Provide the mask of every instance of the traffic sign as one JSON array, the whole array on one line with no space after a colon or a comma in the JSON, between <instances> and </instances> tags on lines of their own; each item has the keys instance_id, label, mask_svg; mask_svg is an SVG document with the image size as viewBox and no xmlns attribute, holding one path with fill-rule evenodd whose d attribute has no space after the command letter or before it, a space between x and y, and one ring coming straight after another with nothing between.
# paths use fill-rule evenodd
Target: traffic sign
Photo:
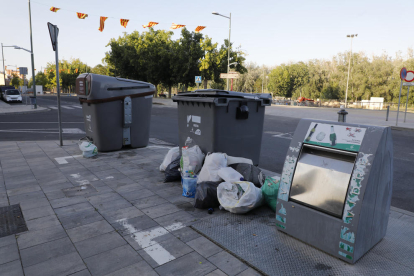
<instances>
[{"instance_id":1,"label":"traffic sign","mask_svg":"<svg viewBox=\"0 0 414 276\"><path fill-rule=\"evenodd\" d=\"M404 79L406 82L412 82L414 79L414 71L407 71L406 76Z\"/></svg>"},{"instance_id":2,"label":"traffic sign","mask_svg":"<svg viewBox=\"0 0 414 276\"><path fill-rule=\"evenodd\" d=\"M54 51L56 51L57 37L58 39L59 28L55 25L54 25L49 22L47 23L50 35L52 46Z\"/></svg>"},{"instance_id":3,"label":"traffic sign","mask_svg":"<svg viewBox=\"0 0 414 276\"><path fill-rule=\"evenodd\" d=\"M195 83L202 83L202 77L200 76L195 76Z\"/></svg>"},{"instance_id":4,"label":"traffic sign","mask_svg":"<svg viewBox=\"0 0 414 276\"><path fill-rule=\"evenodd\" d=\"M19 70L20 75L27 75L28 73L28 68L26 67L20 67L18 68Z\"/></svg>"},{"instance_id":5,"label":"traffic sign","mask_svg":"<svg viewBox=\"0 0 414 276\"><path fill-rule=\"evenodd\" d=\"M237 72L230 72L228 73L222 73L220 74L220 78L227 79L234 79L239 78L240 74Z\"/></svg>"},{"instance_id":6,"label":"traffic sign","mask_svg":"<svg viewBox=\"0 0 414 276\"><path fill-rule=\"evenodd\" d=\"M404 67L403 67L400 72L400 78L401 80L405 80L405 79L407 75L407 69Z\"/></svg>"}]
</instances>

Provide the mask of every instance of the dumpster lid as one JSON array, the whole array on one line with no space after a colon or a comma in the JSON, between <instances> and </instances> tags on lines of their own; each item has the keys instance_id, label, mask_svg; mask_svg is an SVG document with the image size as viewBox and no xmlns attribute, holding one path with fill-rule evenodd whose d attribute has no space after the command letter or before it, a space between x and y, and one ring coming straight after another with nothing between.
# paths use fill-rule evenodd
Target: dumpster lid
<instances>
[{"instance_id":1,"label":"dumpster lid","mask_svg":"<svg viewBox=\"0 0 414 276\"><path fill-rule=\"evenodd\" d=\"M271 99L271 94L254 94L246 93L216 89L200 89L202 90L198 90L187 92L180 92L176 95L178 96L193 97L229 97L235 98L256 99Z\"/></svg>"}]
</instances>

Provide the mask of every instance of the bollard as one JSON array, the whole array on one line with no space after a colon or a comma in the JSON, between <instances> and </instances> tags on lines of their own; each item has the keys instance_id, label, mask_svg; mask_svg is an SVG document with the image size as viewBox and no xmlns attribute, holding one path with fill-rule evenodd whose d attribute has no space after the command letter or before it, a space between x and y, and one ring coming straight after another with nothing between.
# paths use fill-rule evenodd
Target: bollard
<instances>
[{"instance_id":1,"label":"bollard","mask_svg":"<svg viewBox=\"0 0 414 276\"><path fill-rule=\"evenodd\" d=\"M346 115L349 113L344 109L346 108L342 105L341 104L340 111L337 112L338 116L338 122L346 122Z\"/></svg>"},{"instance_id":2,"label":"bollard","mask_svg":"<svg viewBox=\"0 0 414 276\"><path fill-rule=\"evenodd\" d=\"M388 104L387 108L386 119L386 121L388 121L389 115L389 110L390 106Z\"/></svg>"}]
</instances>

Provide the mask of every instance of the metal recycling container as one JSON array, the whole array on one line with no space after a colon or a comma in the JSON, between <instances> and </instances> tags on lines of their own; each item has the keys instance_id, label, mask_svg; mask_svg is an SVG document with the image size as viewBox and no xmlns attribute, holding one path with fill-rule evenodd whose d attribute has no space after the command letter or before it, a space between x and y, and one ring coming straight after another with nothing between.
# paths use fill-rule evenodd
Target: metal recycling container
<instances>
[{"instance_id":1,"label":"metal recycling container","mask_svg":"<svg viewBox=\"0 0 414 276\"><path fill-rule=\"evenodd\" d=\"M130 146L135 148L148 146L153 94L156 92L155 86L149 83L139 81L106 76L88 73L85 73L78 76L76 80L76 91L83 110L86 134L93 142L101 152L119 150L124 146Z\"/></svg>"},{"instance_id":2,"label":"metal recycling container","mask_svg":"<svg viewBox=\"0 0 414 276\"><path fill-rule=\"evenodd\" d=\"M270 94L252 94L212 89L206 89L189 92L182 92L172 98L174 102L177 102L178 110L179 142L180 147L184 146L188 136L196 143L204 153L211 152L222 152L232 156L242 157L251 159L256 166L259 162L263 129L265 106L270 106L272 99Z\"/></svg>"}]
</instances>

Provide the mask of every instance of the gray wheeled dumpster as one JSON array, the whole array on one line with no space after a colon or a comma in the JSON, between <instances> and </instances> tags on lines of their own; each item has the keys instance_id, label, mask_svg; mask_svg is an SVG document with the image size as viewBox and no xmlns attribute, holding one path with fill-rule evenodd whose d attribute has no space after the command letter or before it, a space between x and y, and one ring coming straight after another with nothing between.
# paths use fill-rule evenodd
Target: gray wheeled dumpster
<instances>
[{"instance_id":1,"label":"gray wheeled dumpster","mask_svg":"<svg viewBox=\"0 0 414 276\"><path fill-rule=\"evenodd\" d=\"M156 90L154 85L144 82L132 80L87 73L78 76L76 80L76 91L83 110L86 134L93 142L101 152L119 150L124 146L130 146L133 148L144 147L148 145L149 139L149 134L153 95Z\"/></svg>"},{"instance_id":2,"label":"gray wheeled dumpster","mask_svg":"<svg viewBox=\"0 0 414 276\"><path fill-rule=\"evenodd\" d=\"M184 146L187 137L192 138L195 143L200 147L203 152L222 152L232 156L242 157L251 159L256 166L259 162L263 128L265 106L271 105L271 94L252 94L212 89L205 89L191 92L186 92L180 93L172 98L174 102L177 102L178 110L179 143L180 147Z\"/></svg>"}]
</instances>

